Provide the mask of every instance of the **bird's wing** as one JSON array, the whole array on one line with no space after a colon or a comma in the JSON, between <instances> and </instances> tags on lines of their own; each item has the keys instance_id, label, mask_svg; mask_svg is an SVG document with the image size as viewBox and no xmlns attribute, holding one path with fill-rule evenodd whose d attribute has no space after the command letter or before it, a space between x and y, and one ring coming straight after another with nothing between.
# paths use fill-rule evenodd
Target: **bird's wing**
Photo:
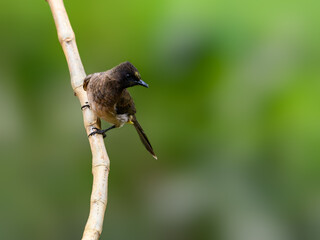
<instances>
[{"instance_id":1,"label":"bird's wing","mask_svg":"<svg viewBox=\"0 0 320 240\"><path fill-rule=\"evenodd\" d=\"M132 98L128 91L125 88L122 93L115 107L116 107L116 113L119 114L123 114L134 115L136 112L135 106Z\"/></svg>"},{"instance_id":2,"label":"bird's wing","mask_svg":"<svg viewBox=\"0 0 320 240\"><path fill-rule=\"evenodd\" d=\"M91 75L86 76L83 83L83 88L86 92L87 88L88 83L89 85L90 80L93 75L94 74L89 74Z\"/></svg>"},{"instance_id":3,"label":"bird's wing","mask_svg":"<svg viewBox=\"0 0 320 240\"><path fill-rule=\"evenodd\" d=\"M86 92L88 87L89 82L97 82L101 84L104 84L106 80L107 82L109 79L109 77L108 72L97 72L99 73L94 73L89 75L85 77L83 84L83 88Z\"/></svg>"}]
</instances>

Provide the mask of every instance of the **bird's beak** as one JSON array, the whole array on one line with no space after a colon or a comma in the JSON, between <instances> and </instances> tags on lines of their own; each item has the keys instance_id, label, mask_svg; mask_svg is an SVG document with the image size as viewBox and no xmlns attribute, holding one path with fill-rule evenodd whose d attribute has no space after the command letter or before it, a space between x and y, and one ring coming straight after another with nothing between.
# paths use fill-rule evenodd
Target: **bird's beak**
<instances>
[{"instance_id":1,"label":"bird's beak","mask_svg":"<svg viewBox=\"0 0 320 240\"><path fill-rule=\"evenodd\" d=\"M138 85L144 86L144 87L148 88L149 87L147 83L146 83L142 80L141 79L138 81Z\"/></svg>"}]
</instances>

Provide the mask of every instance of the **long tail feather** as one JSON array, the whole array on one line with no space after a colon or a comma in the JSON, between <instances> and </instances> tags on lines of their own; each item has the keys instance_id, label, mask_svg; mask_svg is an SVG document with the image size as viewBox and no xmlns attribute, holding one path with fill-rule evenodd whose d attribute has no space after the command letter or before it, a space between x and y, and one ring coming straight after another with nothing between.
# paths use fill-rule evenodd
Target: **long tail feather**
<instances>
[{"instance_id":1,"label":"long tail feather","mask_svg":"<svg viewBox=\"0 0 320 240\"><path fill-rule=\"evenodd\" d=\"M157 158L157 157L154 152L150 142L149 141L141 126L137 120L135 116L132 120L134 126L138 133L141 140L145 147L152 155L156 160Z\"/></svg>"}]
</instances>

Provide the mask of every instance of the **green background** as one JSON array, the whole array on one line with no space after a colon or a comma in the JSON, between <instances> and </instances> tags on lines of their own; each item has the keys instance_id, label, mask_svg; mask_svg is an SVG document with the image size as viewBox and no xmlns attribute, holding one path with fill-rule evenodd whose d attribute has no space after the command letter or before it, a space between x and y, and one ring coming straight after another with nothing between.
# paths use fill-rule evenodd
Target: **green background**
<instances>
[{"instance_id":1,"label":"green background","mask_svg":"<svg viewBox=\"0 0 320 240\"><path fill-rule=\"evenodd\" d=\"M179 0L96 1L66 0L65 4L75 33L80 54L87 74L109 69L123 61L129 60L138 68L143 79L150 85L149 89L138 87L130 89L137 107L137 116L158 155L158 162L144 149L133 127L128 125L110 132L105 140L111 163L109 182L109 200L101 239L208 240L263 240L320 239L320 27L319 0L223 1L201 0L197 1ZM91 155L78 100L73 95L67 65L61 48L48 4L44 1L2 1L0 6L0 239L11 240L30 239L35 240L80 239L88 216L92 180L91 169Z\"/></svg>"}]
</instances>

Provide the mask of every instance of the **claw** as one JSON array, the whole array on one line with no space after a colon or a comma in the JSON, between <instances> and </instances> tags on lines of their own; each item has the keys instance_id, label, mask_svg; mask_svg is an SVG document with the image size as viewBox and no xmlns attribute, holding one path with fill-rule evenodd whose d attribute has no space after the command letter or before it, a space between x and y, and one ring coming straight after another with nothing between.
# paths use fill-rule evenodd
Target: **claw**
<instances>
[{"instance_id":1,"label":"claw","mask_svg":"<svg viewBox=\"0 0 320 240\"><path fill-rule=\"evenodd\" d=\"M81 110L82 110L87 107L90 109L90 105L88 104L81 106Z\"/></svg>"},{"instance_id":2,"label":"claw","mask_svg":"<svg viewBox=\"0 0 320 240\"><path fill-rule=\"evenodd\" d=\"M106 132L114 128L116 128L116 126L114 125L106 129L102 130L103 129L99 129L95 127L91 128L96 131L91 132L88 136L89 137L95 134L102 134L103 138L107 137L106 136L105 132Z\"/></svg>"},{"instance_id":3,"label":"claw","mask_svg":"<svg viewBox=\"0 0 320 240\"><path fill-rule=\"evenodd\" d=\"M95 127L91 128L96 131L91 132L88 136L88 137L92 136L96 134L102 134L103 138L107 137L106 136L105 132L107 131L105 130L99 129Z\"/></svg>"}]
</instances>

